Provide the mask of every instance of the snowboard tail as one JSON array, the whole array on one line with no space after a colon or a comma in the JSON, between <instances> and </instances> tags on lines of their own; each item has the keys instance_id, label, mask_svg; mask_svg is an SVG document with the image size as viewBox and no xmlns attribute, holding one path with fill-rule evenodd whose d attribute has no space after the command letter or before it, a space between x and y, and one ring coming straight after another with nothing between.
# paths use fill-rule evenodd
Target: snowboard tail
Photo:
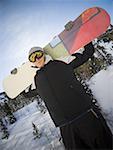
<instances>
[{"instance_id":1,"label":"snowboard tail","mask_svg":"<svg viewBox=\"0 0 113 150\"><path fill-rule=\"evenodd\" d=\"M5 93L6 91L7 96L11 98L12 99L16 98L19 94L32 84L34 81L34 77L36 74L37 69L32 67L32 63L31 62L27 62L21 65L21 66L17 68L10 72L12 73L8 75L3 81L3 86Z\"/></svg>"}]
</instances>

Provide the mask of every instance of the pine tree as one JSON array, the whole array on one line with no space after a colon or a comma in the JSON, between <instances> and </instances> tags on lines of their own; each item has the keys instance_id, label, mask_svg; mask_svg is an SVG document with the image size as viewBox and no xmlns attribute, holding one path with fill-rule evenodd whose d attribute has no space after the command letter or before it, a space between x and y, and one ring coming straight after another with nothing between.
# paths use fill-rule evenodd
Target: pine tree
<instances>
[{"instance_id":1,"label":"pine tree","mask_svg":"<svg viewBox=\"0 0 113 150\"><path fill-rule=\"evenodd\" d=\"M6 100L4 102L4 106L3 107L4 111L6 114L6 115L8 118L9 123L12 124L16 121L16 119L12 112L12 111Z\"/></svg>"},{"instance_id":2,"label":"pine tree","mask_svg":"<svg viewBox=\"0 0 113 150\"><path fill-rule=\"evenodd\" d=\"M41 137L41 133L40 133L38 128L32 121L33 131L34 139L39 138Z\"/></svg>"},{"instance_id":3,"label":"pine tree","mask_svg":"<svg viewBox=\"0 0 113 150\"><path fill-rule=\"evenodd\" d=\"M37 107L40 111L41 113L45 114L47 111L47 109L44 103L40 97L38 96L36 96L37 102Z\"/></svg>"},{"instance_id":4,"label":"pine tree","mask_svg":"<svg viewBox=\"0 0 113 150\"><path fill-rule=\"evenodd\" d=\"M112 40L108 40L108 37L106 36L105 35L104 39L99 39L97 43L95 44L96 48L95 46L96 51L98 54L99 58L103 60L103 65L101 62L101 69L105 69L110 65L113 63L113 56L109 53L107 52L104 46L102 46L98 45L102 42L106 43L107 41L108 43Z\"/></svg>"},{"instance_id":5,"label":"pine tree","mask_svg":"<svg viewBox=\"0 0 113 150\"><path fill-rule=\"evenodd\" d=\"M2 139L8 139L9 135L8 129L7 128L3 122L1 118L0 120L0 129L2 133Z\"/></svg>"},{"instance_id":6,"label":"pine tree","mask_svg":"<svg viewBox=\"0 0 113 150\"><path fill-rule=\"evenodd\" d=\"M111 54L107 54L106 56L107 58L106 62L107 66L111 65L113 62L113 56Z\"/></svg>"}]
</instances>

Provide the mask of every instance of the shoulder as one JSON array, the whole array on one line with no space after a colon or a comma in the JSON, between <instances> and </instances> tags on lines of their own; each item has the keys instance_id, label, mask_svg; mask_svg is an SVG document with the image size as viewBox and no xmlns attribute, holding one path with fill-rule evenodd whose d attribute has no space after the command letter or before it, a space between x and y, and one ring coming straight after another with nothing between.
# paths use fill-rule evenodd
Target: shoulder
<instances>
[{"instance_id":1,"label":"shoulder","mask_svg":"<svg viewBox=\"0 0 113 150\"><path fill-rule=\"evenodd\" d=\"M76 56L73 56L70 55L62 57L55 59L58 61L68 64L76 58Z\"/></svg>"}]
</instances>

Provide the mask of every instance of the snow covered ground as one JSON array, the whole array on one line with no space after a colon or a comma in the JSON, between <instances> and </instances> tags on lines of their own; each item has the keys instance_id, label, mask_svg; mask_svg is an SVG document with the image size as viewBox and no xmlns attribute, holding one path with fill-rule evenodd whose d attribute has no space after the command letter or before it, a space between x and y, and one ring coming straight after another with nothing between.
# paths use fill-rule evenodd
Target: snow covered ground
<instances>
[{"instance_id":1,"label":"snow covered ground","mask_svg":"<svg viewBox=\"0 0 113 150\"><path fill-rule=\"evenodd\" d=\"M35 100L34 102L23 108L15 113L15 115L18 121L8 127L9 131L10 131L10 135L8 139L9 140L0 140L0 150L54 150L62 150L64 149L63 145L61 141L59 141L60 136L59 129L55 128L55 127L47 111L45 114L40 113L40 111L36 108L37 104ZM33 131L32 122L37 126L41 134L41 137L36 139L34 139Z\"/></svg>"},{"instance_id":2,"label":"snow covered ground","mask_svg":"<svg viewBox=\"0 0 113 150\"><path fill-rule=\"evenodd\" d=\"M110 127L112 131L113 134L113 65L110 66L106 69L108 70L102 70L96 74L90 79L89 83L88 83L91 90L92 90L93 94L98 102L103 112L103 114L108 123L108 124Z\"/></svg>"}]
</instances>

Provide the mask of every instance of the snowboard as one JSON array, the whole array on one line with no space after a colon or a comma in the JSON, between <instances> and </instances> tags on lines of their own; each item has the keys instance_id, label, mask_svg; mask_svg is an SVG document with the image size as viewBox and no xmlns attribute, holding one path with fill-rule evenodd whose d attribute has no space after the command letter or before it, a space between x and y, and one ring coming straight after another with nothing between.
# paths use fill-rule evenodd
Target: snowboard
<instances>
[{"instance_id":1,"label":"snowboard","mask_svg":"<svg viewBox=\"0 0 113 150\"><path fill-rule=\"evenodd\" d=\"M80 49L82 47L83 47L90 42L101 35L106 31L110 24L110 17L108 13L103 9L98 7L94 7L86 10L77 18L73 21L69 21L65 26L65 28L61 33L54 37L52 41L44 47L44 50L55 59L60 57L69 55L74 53Z\"/></svg>"},{"instance_id":2,"label":"snowboard","mask_svg":"<svg viewBox=\"0 0 113 150\"><path fill-rule=\"evenodd\" d=\"M21 66L16 68L12 70L10 74L6 77L4 78L3 83L3 87L5 92L9 98L13 99L15 98L23 91L29 86L33 83L34 83L34 77L36 73L37 69L37 68L34 67L32 63L28 61L28 62L23 63Z\"/></svg>"},{"instance_id":3,"label":"snowboard","mask_svg":"<svg viewBox=\"0 0 113 150\"><path fill-rule=\"evenodd\" d=\"M68 62L72 54L76 52L90 42L96 38L101 35L106 31L110 24L110 17L108 13L103 9L98 7L94 7L86 10L76 19L73 21L68 22L65 26L65 28L58 36L54 37L52 41L49 43L43 48L46 53L50 55L53 59L62 60L65 58L68 64ZM34 82L34 77L36 73L37 69L37 68L32 67L33 64L29 62L26 62L26 63L17 68L3 80L3 86L4 90L8 96L8 97L12 98L12 99L16 97Z\"/></svg>"}]
</instances>

